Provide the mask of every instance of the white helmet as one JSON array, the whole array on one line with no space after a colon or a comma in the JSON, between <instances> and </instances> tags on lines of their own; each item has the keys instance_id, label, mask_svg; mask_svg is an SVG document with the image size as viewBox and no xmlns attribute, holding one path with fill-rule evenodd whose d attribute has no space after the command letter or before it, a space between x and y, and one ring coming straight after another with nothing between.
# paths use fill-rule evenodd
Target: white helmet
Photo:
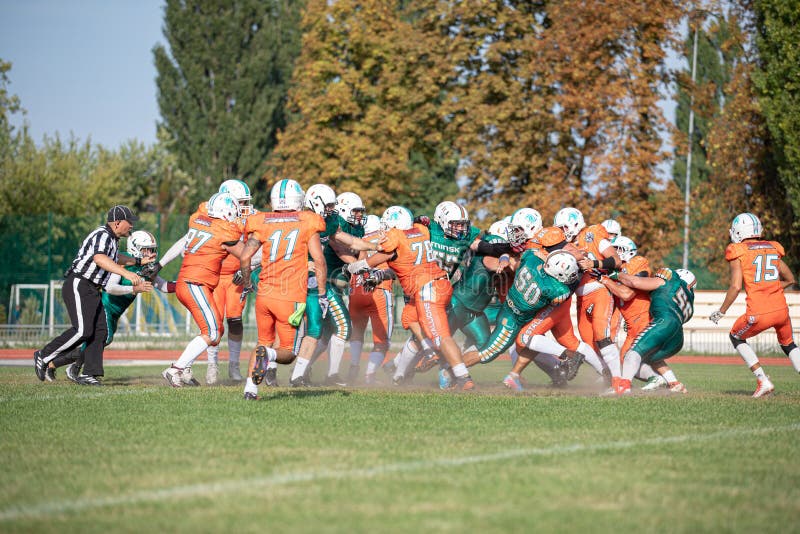
<instances>
[{"instance_id":1,"label":"white helmet","mask_svg":"<svg viewBox=\"0 0 800 534\"><path fill-rule=\"evenodd\" d=\"M613 219L606 219L601 224L606 230L611 238L613 239L621 235L621 226L619 222Z\"/></svg>"},{"instance_id":2,"label":"white helmet","mask_svg":"<svg viewBox=\"0 0 800 534\"><path fill-rule=\"evenodd\" d=\"M572 241L586 225L583 215L578 209L569 207L559 210L555 215L553 225L562 229L568 242Z\"/></svg>"},{"instance_id":3,"label":"white helmet","mask_svg":"<svg viewBox=\"0 0 800 534\"><path fill-rule=\"evenodd\" d=\"M568 285L578 281L579 277L579 267L576 258L568 252L562 250L558 250L549 254L546 259L543 267L545 272L549 275L563 283Z\"/></svg>"},{"instance_id":4,"label":"white helmet","mask_svg":"<svg viewBox=\"0 0 800 534\"><path fill-rule=\"evenodd\" d=\"M490 226L488 230L488 234L500 237L507 241L508 222L503 219L495 222Z\"/></svg>"},{"instance_id":5,"label":"white helmet","mask_svg":"<svg viewBox=\"0 0 800 534\"><path fill-rule=\"evenodd\" d=\"M633 257L637 255L638 250L636 245L630 238L620 235L613 239L612 244L621 260L628 263Z\"/></svg>"},{"instance_id":6,"label":"white helmet","mask_svg":"<svg viewBox=\"0 0 800 534\"><path fill-rule=\"evenodd\" d=\"M729 232L732 243L739 243L748 238L760 237L763 229L760 221L753 213L741 213L733 219Z\"/></svg>"},{"instance_id":7,"label":"white helmet","mask_svg":"<svg viewBox=\"0 0 800 534\"><path fill-rule=\"evenodd\" d=\"M469 235L470 221L467 210L463 207L452 201L445 201L438 204L434 212L434 221L437 222L442 229L445 236L454 239L464 239Z\"/></svg>"},{"instance_id":8,"label":"white helmet","mask_svg":"<svg viewBox=\"0 0 800 534\"><path fill-rule=\"evenodd\" d=\"M295 180L289 179L282 179L275 184L271 189L270 198L271 206L273 211L299 211L303 209L304 193L302 188Z\"/></svg>"},{"instance_id":9,"label":"white helmet","mask_svg":"<svg viewBox=\"0 0 800 534\"><path fill-rule=\"evenodd\" d=\"M679 277L687 285L688 289L693 290L696 284L696 278L694 274L690 271L685 269L678 269L674 271Z\"/></svg>"},{"instance_id":10,"label":"white helmet","mask_svg":"<svg viewBox=\"0 0 800 534\"><path fill-rule=\"evenodd\" d=\"M218 193L228 193L237 200L239 207L239 216L246 216L252 214L251 195L250 190L246 183L240 180L235 179L227 180L221 184Z\"/></svg>"},{"instance_id":11,"label":"white helmet","mask_svg":"<svg viewBox=\"0 0 800 534\"><path fill-rule=\"evenodd\" d=\"M207 208L209 216L213 218L222 219L229 221L234 221L239 215L239 205L235 198L230 193L216 193L210 197Z\"/></svg>"},{"instance_id":12,"label":"white helmet","mask_svg":"<svg viewBox=\"0 0 800 534\"><path fill-rule=\"evenodd\" d=\"M532 239L538 231L542 229L542 219L540 214L537 210L530 208L520 208L511 217L510 224L521 227L523 229L526 239Z\"/></svg>"},{"instance_id":13,"label":"white helmet","mask_svg":"<svg viewBox=\"0 0 800 534\"><path fill-rule=\"evenodd\" d=\"M127 254L134 258L142 258L146 250L155 253L157 250L157 243L155 237L149 232L141 230L138 230L131 233L127 240Z\"/></svg>"},{"instance_id":14,"label":"white helmet","mask_svg":"<svg viewBox=\"0 0 800 534\"><path fill-rule=\"evenodd\" d=\"M385 210L381 218L381 224L384 229L396 228L400 230L407 230L412 228L413 224L413 216L410 210L402 206L391 206Z\"/></svg>"},{"instance_id":15,"label":"white helmet","mask_svg":"<svg viewBox=\"0 0 800 534\"><path fill-rule=\"evenodd\" d=\"M337 198L333 189L327 185L323 184L314 184L306 191L305 200L305 207L313 211L319 215L325 217L336 209Z\"/></svg>"},{"instance_id":16,"label":"white helmet","mask_svg":"<svg viewBox=\"0 0 800 534\"><path fill-rule=\"evenodd\" d=\"M361 199L357 194L350 192L346 192L340 194L336 199L337 203L336 208L340 216L352 225L359 226L363 224L363 220L366 214L366 210Z\"/></svg>"},{"instance_id":17,"label":"white helmet","mask_svg":"<svg viewBox=\"0 0 800 534\"><path fill-rule=\"evenodd\" d=\"M365 221L363 225L365 234L369 234L374 233L380 231L381 227L381 218L376 215L371 214L366 216Z\"/></svg>"}]
</instances>

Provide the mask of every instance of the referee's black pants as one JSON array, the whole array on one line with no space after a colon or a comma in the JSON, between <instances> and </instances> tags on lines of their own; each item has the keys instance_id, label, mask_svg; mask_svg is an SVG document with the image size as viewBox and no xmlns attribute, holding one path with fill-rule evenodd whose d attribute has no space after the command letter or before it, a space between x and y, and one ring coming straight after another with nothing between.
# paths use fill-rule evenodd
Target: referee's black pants
<instances>
[{"instance_id":1,"label":"referee's black pants","mask_svg":"<svg viewBox=\"0 0 800 534\"><path fill-rule=\"evenodd\" d=\"M104 310L102 304L100 288L96 285L79 276L70 274L65 280L62 289L62 296L68 312L72 326L50 342L42 350L42 356L47 364L61 355L67 355L74 349L85 343L83 374L95 376L103 376L103 350L108 331Z\"/></svg>"}]
</instances>

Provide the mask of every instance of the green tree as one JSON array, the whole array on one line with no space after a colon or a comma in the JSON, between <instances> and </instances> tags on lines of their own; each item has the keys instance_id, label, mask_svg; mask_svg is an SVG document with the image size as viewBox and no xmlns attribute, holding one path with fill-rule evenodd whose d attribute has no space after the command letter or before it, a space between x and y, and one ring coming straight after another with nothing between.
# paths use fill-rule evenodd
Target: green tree
<instances>
[{"instance_id":1,"label":"green tree","mask_svg":"<svg viewBox=\"0 0 800 534\"><path fill-rule=\"evenodd\" d=\"M157 71L158 101L164 129L172 142L169 146L178 156L178 166L198 179L198 187L189 193L193 202L207 197L224 179L239 178L255 184L251 179L261 175L261 166L274 145L276 131L285 124L284 110L285 94L300 44L299 19L303 2L288 0L238 0L222 3L211 0L167 0L165 10L164 34L170 49L158 45L153 49Z\"/></svg>"}]
</instances>

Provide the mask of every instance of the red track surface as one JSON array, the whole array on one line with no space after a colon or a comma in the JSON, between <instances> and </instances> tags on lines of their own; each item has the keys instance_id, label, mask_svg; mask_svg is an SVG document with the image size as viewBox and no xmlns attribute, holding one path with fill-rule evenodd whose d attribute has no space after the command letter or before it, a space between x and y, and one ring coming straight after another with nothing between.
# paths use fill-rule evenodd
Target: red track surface
<instances>
[{"instance_id":1,"label":"red track surface","mask_svg":"<svg viewBox=\"0 0 800 534\"><path fill-rule=\"evenodd\" d=\"M110 360L176 360L183 350L106 350L103 358ZM737 356L676 356L669 359L669 363L690 364L742 365L744 360ZM23 359L32 358L32 349L0 349L0 360ZM761 363L768 366L790 366L791 364L787 357L765 357L760 359ZM220 359L227 360L227 351L220 351ZM205 354L198 359L205 360ZM502 356L501 359L508 359L508 356Z\"/></svg>"}]
</instances>

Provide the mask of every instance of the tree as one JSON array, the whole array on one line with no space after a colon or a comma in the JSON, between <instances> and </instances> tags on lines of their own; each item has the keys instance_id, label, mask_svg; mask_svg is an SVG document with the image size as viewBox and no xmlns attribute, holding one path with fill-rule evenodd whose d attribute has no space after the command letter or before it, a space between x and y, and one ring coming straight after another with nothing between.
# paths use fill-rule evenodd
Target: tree
<instances>
[{"instance_id":1,"label":"tree","mask_svg":"<svg viewBox=\"0 0 800 534\"><path fill-rule=\"evenodd\" d=\"M190 193L194 202L205 198L225 179L238 178L250 181L261 174L261 166L275 144L275 132L285 124L284 107L285 95L300 41L298 26L302 3L289 0L238 0L222 3L210 0L168 0L166 4L164 32L170 50L158 44L153 50L157 71L158 101L164 129L172 142L169 147L178 155L178 166L199 179L198 188Z\"/></svg>"},{"instance_id":2,"label":"tree","mask_svg":"<svg viewBox=\"0 0 800 534\"><path fill-rule=\"evenodd\" d=\"M443 137L445 119L441 110L441 79L451 70L436 34L427 34L418 28L427 22L418 1L399 5L378 0L360 1L342 0L336 2L310 1L303 19L304 33L302 51L295 70L289 101L292 119L286 130L279 135L279 143L269 162L268 182L284 176L295 178L305 187L319 182L331 184L337 191L353 191L360 195L369 208L379 210L401 201L415 211L430 211L442 198L435 195L456 195L455 175L456 159L452 148Z\"/></svg>"}]
</instances>

